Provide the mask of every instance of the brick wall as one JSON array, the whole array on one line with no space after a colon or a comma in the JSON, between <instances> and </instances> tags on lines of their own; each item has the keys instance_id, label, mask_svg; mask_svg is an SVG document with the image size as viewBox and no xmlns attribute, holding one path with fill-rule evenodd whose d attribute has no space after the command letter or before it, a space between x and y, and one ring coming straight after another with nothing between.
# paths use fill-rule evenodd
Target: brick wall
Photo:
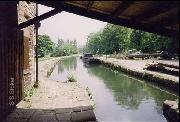
<instances>
[{"instance_id":1,"label":"brick wall","mask_svg":"<svg viewBox=\"0 0 180 122\"><path fill-rule=\"evenodd\" d=\"M34 27L34 24L23 29L24 33L24 71L23 69L24 75L24 88L26 89L34 84L35 80L35 54L36 36L36 31ZM18 6L17 4L18 14L18 24L19 24L28 20L35 17L36 15L36 4L31 2L25 1L19 1Z\"/></svg>"}]
</instances>

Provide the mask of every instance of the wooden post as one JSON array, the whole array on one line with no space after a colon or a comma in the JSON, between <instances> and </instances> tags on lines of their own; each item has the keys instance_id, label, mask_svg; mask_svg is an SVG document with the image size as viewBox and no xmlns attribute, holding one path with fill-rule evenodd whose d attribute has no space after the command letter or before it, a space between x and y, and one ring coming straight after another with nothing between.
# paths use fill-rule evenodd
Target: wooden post
<instances>
[{"instance_id":1,"label":"wooden post","mask_svg":"<svg viewBox=\"0 0 180 122\"><path fill-rule=\"evenodd\" d=\"M1 96L0 101L0 120L6 116L9 111L14 109L15 107L16 101L18 98L18 91L17 87L18 83L18 73L17 66L18 58L17 53L18 55L17 46L17 1L2 1L0 4L0 50L0 96Z\"/></svg>"},{"instance_id":2,"label":"wooden post","mask_svg":"<svg viewBox=\"0 0 180 122\"><path fill-rule=\"evenodd\" d=\"M38 85L38 27L40 27L40 22L39 21L35 23L36 35L36 47L35 51L36 55L36 78L35 85ZM36 18L38 15L38 4L36 4Z\"/></svg>"}]
</instances>

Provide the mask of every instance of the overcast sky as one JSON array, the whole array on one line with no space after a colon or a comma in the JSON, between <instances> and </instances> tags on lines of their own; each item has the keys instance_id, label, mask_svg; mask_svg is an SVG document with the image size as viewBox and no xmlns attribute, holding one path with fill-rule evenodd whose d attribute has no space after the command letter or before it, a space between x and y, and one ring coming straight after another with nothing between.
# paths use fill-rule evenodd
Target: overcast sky
<instances>
[{"instance_id":1,"label":"overcast sky","mask_svg":"<svg viewBox=\"0 0 180 122\"><path fill-rule=\"evenodd\" d=\"M100 21L81 16L66 12L62 12L45 20L41 21L41 26L39 30L39 34L45 34L49 35L54 42L57 42L57 39L60 38L67 40L67 39L72 40L76 39L78 45L83 45L86 43L87 37L89 33L96 32L103 28L108 23ZM39 15L41 14L49 11L53 9L48 7L47 7L40 5L39 4L39 9L38 11Z\"/></svg>"}]
</instances>

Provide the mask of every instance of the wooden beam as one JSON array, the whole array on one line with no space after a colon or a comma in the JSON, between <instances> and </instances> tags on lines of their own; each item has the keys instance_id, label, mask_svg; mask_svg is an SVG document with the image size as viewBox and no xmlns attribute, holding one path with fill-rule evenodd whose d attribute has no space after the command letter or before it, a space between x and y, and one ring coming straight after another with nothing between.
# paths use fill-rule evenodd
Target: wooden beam
<instances>
[{"instance_id":1,"label":"wooden beam","mask_svg":"<svg viewBox=\"0 0 180 122\"><path fill-rule=\"evenodd\" d=\"M57 8L58 7L59 9L59 6L63 6L64 2L65 1L32 1L32 2L43 5L48 7Z\"/></svg>"},{"instance_id":2,"label":"wooden beam","mask_svg":"<svg viewBox=\"0 0 180 122\"><path fill-rule=\"evenodd\" d=\"M59 5L59 4L54 7L57 8L61 8L65 11L76 14L98 20L108 22L113 24L117 24L123 26L129 27L130 28L137 29L141 30L158 34L162 35L169 36L176 38L177 36L179 39L179 30L173 30L165 28L162 25L161 27L158 23L157 25L153 23L153 24L142 23L140 22L142 15L138 18L139 17L135 17L138 19L132 19L130 20L128 19L109 16L108 14L101 13L90 10L88 13L86 8L82 8L69 4L65 2L63 6L63 9L61 5ZM154 11L154 8L152 13L157 14L157 7L155 7L156 8ZM148 14L151 14L151 10L145 13L149 15L147 16L151 16ZM44 6L43 1L39 4L43 4ZM114 12L114 16L115 14L117 12ZM159 3L163 4L162 2Z\"/></svg>"},{"instance_id":3,"label":"wooden beam","mask_svg":"<svg viewBox=\"0 0 180 122\"><path fill-rule=\"evenodd\" d=\"M39 16L35 17L32 19L31 19L19 24L18 27L20 29L24 28L31 25L41 21L55 15L61 12L62 12L62 6L61 8L55 9L52 10Z\"/></svg>"},{"instance_id":4,"label":"wooden beam","mask_svg":"<svg viewBox=\"0 0 180 122\"><path fill-rule=\"evenodd\" d=\"M179 23L179 17L178 13L173 13L175 14L170 14L170 16L173 16L171 17L170 18L168 14L167 16L159 20L154 22L156 25L169 26L171 26Z\"/></svg>"},{"instance_id":5,"label":"wooden beam","mask_svg":"<svg viewBox=\"0 0 180 122\"><path fill-rule=\"evenodd\" d=\"M88 12L86 12L86 8L81 8L65 3L64 6L63 10L68 12L76 14L98 20L108 22L110 23L119 25L135 29L137 29L149 32L158 34L168 36L175 37L179 36L179 31L171 30L172 29L167 29L159 25L152 24L148 24L137 22L139 21L132 20L121 18L114 18L110 16L107 14L96 12L91 10Z\"/></svg>"},{"instance_id":6,"label":"wooden beam","mask_svg":"<svg viewBox=\"0 0 180 122\"><path fill-rule=\"evenodd\" d=\"M156 5L155 3L152 9L151 7L148 11L146 11L143 13L139 15L134 17L135 18L137 18L141 20L147 20L148 19L164 13L174 8L174 7L178 7L178 4L180 4L176 1L168 1L164 2L158 1L157 3L156 1Z\"/></svg>"},{"instance_id":7,"label":"wooden beam","mask_svg":"<svg viewBox=\"0 0 180 122\"><path fill-rule=\"evenodd\" d=\"M110 15L114 18L121 14L128 8L130 8L128 7L132 5L133 1L123 1L118 7L118 8Z\"/></svg>"},{"instance_id":8,"label":"wooden beam","mask_svg":"<svg viewBox=\"0 0 180 122\"><path fill-rule=\"evenodd\" d=\"M88 12L90 8L91 8L94 3L94 1L89 1L86 8L87 12Z\"/></svg>"}]
</instances>

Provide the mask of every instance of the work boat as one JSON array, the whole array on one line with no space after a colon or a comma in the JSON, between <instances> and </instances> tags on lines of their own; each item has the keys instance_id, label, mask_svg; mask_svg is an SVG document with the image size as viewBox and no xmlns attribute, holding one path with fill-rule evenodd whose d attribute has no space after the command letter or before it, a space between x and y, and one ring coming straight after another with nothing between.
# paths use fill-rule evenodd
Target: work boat
<instances>
[{"instance_id":1,"label":"work boat","mask_svg":"<svg viewBox=\"0 0 180 122\"><path fill-rule=\"evenodd\" d=\"M83 62L88 63L90 63L93 59L93 55L91 53L87 53L85 54L84 54L82 58Z\"/></svg>"}]
</instances>

